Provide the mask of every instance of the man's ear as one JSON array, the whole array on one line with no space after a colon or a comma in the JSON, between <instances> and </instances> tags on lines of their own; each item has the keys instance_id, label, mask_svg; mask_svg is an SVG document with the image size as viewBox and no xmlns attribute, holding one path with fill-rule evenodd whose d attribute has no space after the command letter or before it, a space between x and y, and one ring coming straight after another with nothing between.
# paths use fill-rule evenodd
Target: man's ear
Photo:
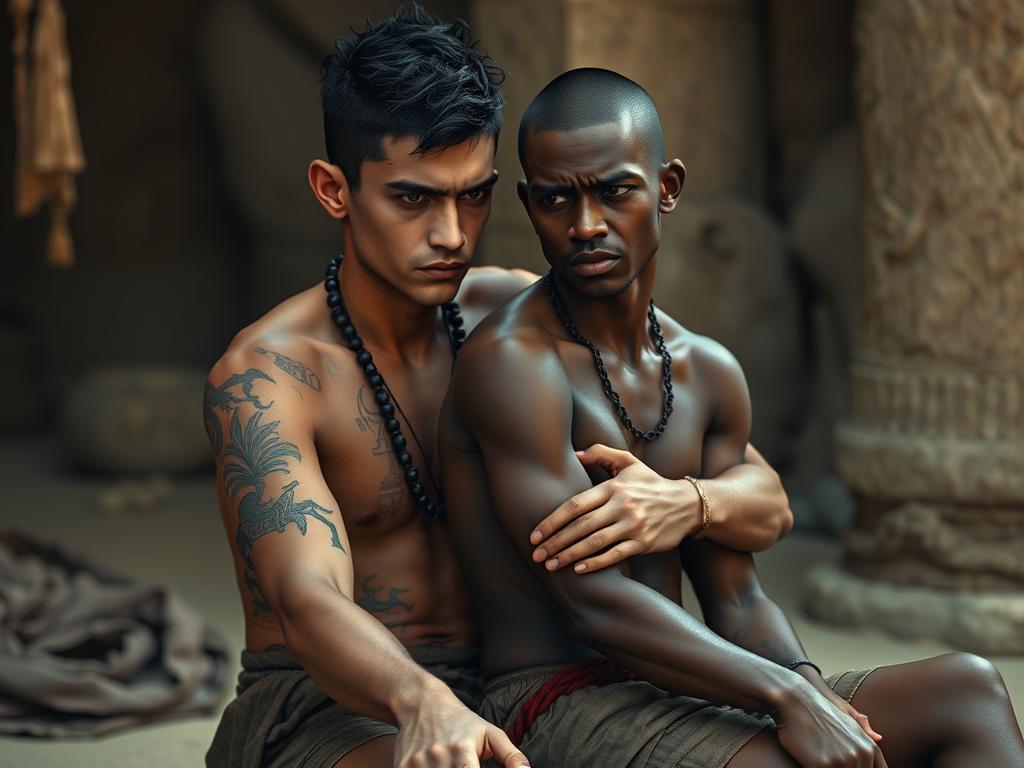
<instances>
[{"instance_id":1,"label":"man's ear","mask_svg":"<svg viewBox=\"0 0 1024 768\"><path fill-rule=\"evenodd\" d=\"M675 209L684 184L686 173L685 165L677 158L663 164L660 170L660 191L659 209L661 213L669 213Z\"/></svg>"},{"instance_id":2,"label":"man's ear","mask_svg":"<svg viewBox=\"0 0 1024 768\"><path fill-rule=\"evenodd\" d=\"M344 174L340 167L328 163L322 160L316 159L310 163L307 174L309 184L318 201L328 214L334 219L341 220L348 216L349 210L350 189Z\"/></svg>"},{"instance_id":3,"label":"man's ear","mask_svg":"<svg viewBox=\"0 0 1024 768\"><path fill-rule=\"evenodd\" d=\"M517 183L517 192L527 214L529 216L530 211L528 193L528 186L526 180L519 180Z\"/></svg>"}]
</instances>

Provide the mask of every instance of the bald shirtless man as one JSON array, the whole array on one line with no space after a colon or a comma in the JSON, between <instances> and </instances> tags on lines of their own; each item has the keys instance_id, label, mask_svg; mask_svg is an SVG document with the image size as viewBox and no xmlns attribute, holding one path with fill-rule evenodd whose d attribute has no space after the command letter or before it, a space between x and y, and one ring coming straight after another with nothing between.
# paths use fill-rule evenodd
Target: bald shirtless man
<instances>
[{"instance_id":1,"label":"bald shirtless man","mask_svg":"<svg viewBox=\"0 0 1024 768\"><path fill-rule=\"evenodd\" d=\"M559 76L536 97L522 119L519 148L525 178L518 190L551 268L547 276L485 319L462 348L442 417L441 442L445 483L461 490L449 497L450 530L474 596L482 634L482 669L488 681L481 713L507 730L536 768L642 767L716 768L873 767L1011 768L1024 765L1024 744L1000 676L986 660L964 653L822 679L778 607L762 592L751 556L694 536L677 552L634 557L623 567L582 574L545 568L527 541L551 507L608 476L599 467L584 467L574 450L598 442L630 453L666 478L715 476L742 460L752 418L746 383L734 358L716 342L690 332L656 309L652 300L662 217L673 210L683 187L684 167L678 160L664 162L662 131L654 104L639 85L607 70L581 69ZM680 603L680 560L698 595L706 626L686 612Z\"/></svg>"},{"instance_id":2,"label":"bald shirtless man","mask_svg":"<svg viewBox=\"0 0 1024 768\"><path fill-rule=\"evenodd\" d=\"M328 161L314 160L307 171L315 198L342 229L345 258L331 260L324 281L288 300L239 334L210 372L205 407L207 428L217 461L219 501L244 606L246 643L238 697L227 709L206 759L209 766L477 766L479 758L495 758L509 768L526 762L501 731L474 714L480 695L475 623L468 591L453 556L440 495L436 429L455 354L465 334L487 314L536 278L528 273L467 267L489 212L501 102L495 67L470 47L464 25L438 23L415 7L339 41L323 70L323 100ZM626 553L672 549L704 524L696 491L632 463L616 483L575 499L559 498L535 543L552 570L576 563L593 570L621 560ZM766 548L788 528L790 517L777 477L756 459L708 485L718 504L707 536L743 549ZM588 458L596 463L623 460L616 451L596 446Z\"/></svg>"}]
</instances>

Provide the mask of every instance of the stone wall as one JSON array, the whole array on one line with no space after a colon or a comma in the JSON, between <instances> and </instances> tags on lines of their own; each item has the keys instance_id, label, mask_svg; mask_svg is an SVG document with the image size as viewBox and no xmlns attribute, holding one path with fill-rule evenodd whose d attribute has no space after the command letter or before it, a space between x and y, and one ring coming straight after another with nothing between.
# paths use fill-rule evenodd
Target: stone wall
<instances>
[{"instance_id":1,"label":"stone wall","mask_svg":"<svg viewBox=\"0 0 1024 768\"><path fill-rule=\"evenodd\" d=\"M1024 8L1011 0L952 4L938 0L908 4L864 0L859 8L856 36L858 50L857 97L861 134L862 173L860 283L852 380L852 412L837 434L841 475L859 497L856 524L846 539L844 571L822 577L811 592L811 607L823 617L888 625L902 621L891 608L918 600L921 587L934 590L932 601L943 599L919 632L978 650L1024 651L1024 439L1024 147ZM985 625L984 638L967 624Z\"/></svg>"}]
</instances>

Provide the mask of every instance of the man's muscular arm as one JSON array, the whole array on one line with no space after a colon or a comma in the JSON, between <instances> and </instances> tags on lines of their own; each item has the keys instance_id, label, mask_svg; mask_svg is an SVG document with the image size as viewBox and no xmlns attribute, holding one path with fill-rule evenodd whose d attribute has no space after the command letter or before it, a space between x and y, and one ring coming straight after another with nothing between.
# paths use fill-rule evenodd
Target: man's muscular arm
<instances>
[{"instance_id":1,"label":"man's muscular arm","mask_svg":"<svg viewBox=\"0 0 1024 768\"><path fill-rule=\"evenodd\" d=\"M536 547L532 557L552 570L574 565L576 572L590 571L616 564L631 556L671 550L703 529L703 502L692 484L685 480L664 478L627 452L596 444L577 454L582 463L600 465L612 478L566 500L531 533L531 541ZM718 474L703 468L701 481L712 505L711 523L704 535L707 539L740 551L760 551L771 546L791 529L793 518L779 476L749 443L743 458ZM704 377L703 387L715 400L716 410L726 395L719 387L723 361L732 358L723 348L707 339L700 339L693 351L695 374ZM714 429L707 439L710 444L727 439L720 430ZM741 396L746 397L745 385Z\"/></svg>"},{"instance_id":2,"label":"man's muscular arm","mask_svg":"<svg viewBox=\"0 0 1024 768\"><path fill-rule=\"evenodd\" d=\"M264 346L227 353L211 371L204 400L204 416L217 464L218 494L228 536L245 571L243 580L253 594L252 612L277 620L289 650L326 694L351 711L399 725L396 763L439 747L455 750L461 764L476 765L476 755L500 758L519 754L501 733L467 710L446 685L415 663L400 642L376 619L354 602L352 556L339 508L320 471L308 403L315 388L307 374L305 394L286 377L300 378L280 361L293 359L280 354L271 366Z\"/></svg>"},{"instance_id":3,"label":"man's muscular arm","mask_svg":"<svg viewBox=\"0 0 1024 768\"><path fill-rule=\"evenodd\" d=\"M482 451L493 507L507 533L570 619L576 633L585 642L653 682L669 689L759 711L775 711L785 697L806 683L796 674L722 640L671 600L612 569L581 575L563 571L550 572L531 562L530 531L556 502L591 485L571 446L571 389L558 358L544 343L504 339L495 341L472 337L460 353L451 397L460 421Z\"/></svg>"},{"instance_id":4,"label":"man's muscular arm","mask_svg":"<svg viewBox=\"0 0 1024 768\"><path fill-rule=\"evenodd\" d=\"M819 761L857 754L861 764L882 765L871 752L874 748L854 722L832 706L803 677L718 636L668 598L612 568L583 574L561 571L550 572L532 561L528 536L553 500L585 489L590 483L571 446L572 392L561 362L539 334L532 340L526 330L519 339L471 338L460 354L451 395L459 420L482 452L493 508L507 535L569 619L578 639L649 681L664 688L716 702L773 714L786 728L780 728L780 744L803 766L826 764Z\"/></svg>"},{"instance_id":5,"label":"man's muscular arm","mask_svg":"<svg viewBox=\"0 0 1024 768\"><path fill-rule=\"evenodd\" d=\"M708 627L727 640L782 666L806 659L807 655L784 613L762 590L751 554L725 548L711 541L685 542L680 552L683 565L692 582ZM702 446L702 468L709 474L722 472L742 461L750 426L750 410L749 397L742 372L733 357L722 349L705 374L713 383L718 397L712 422ZM842 711L855 717L869 736L876 737L866 718L832 693L811 667L801 666L797 671Z\"/></svg>"}]
</instances>

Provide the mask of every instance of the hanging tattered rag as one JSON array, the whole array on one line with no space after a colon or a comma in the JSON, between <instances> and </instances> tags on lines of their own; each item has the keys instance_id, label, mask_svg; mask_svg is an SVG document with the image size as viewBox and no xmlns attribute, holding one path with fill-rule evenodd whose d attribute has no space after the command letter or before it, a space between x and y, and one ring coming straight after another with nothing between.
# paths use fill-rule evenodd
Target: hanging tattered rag
<instances>
[{"instance_id":1,"label":"hanging tattered rag","mask_svg":"<svg viewBox=\"0 0 1024 768\"><path fill-rule=\"evenodd\" d=\"M0 733L48 737L89 736L117 731L129 726L187 715L214 713L229 684L225 642L167 588L136 583L58 547L12 532L0 532Z\"/></svg>"},{"instance_id":2,"label":"hanging tattered rag","mask_svg":"<svg viewBox=\"0 0 1024 768\"><path fill-rule=\"evenodd\" d=\"M65 19L59 0L9 0L9 8L13 23L14 87L14 111L17 135L14 201L16 215L22 217L34 214L45 203L49 205L51 216L50 230L46 243L46 261L53 266L71 266L74 260L73 245L68 227L68 218L76 200L75 175L84 169L85 163L70 82L70 59L66 42Z\"/></svg>"}]
</instances>

